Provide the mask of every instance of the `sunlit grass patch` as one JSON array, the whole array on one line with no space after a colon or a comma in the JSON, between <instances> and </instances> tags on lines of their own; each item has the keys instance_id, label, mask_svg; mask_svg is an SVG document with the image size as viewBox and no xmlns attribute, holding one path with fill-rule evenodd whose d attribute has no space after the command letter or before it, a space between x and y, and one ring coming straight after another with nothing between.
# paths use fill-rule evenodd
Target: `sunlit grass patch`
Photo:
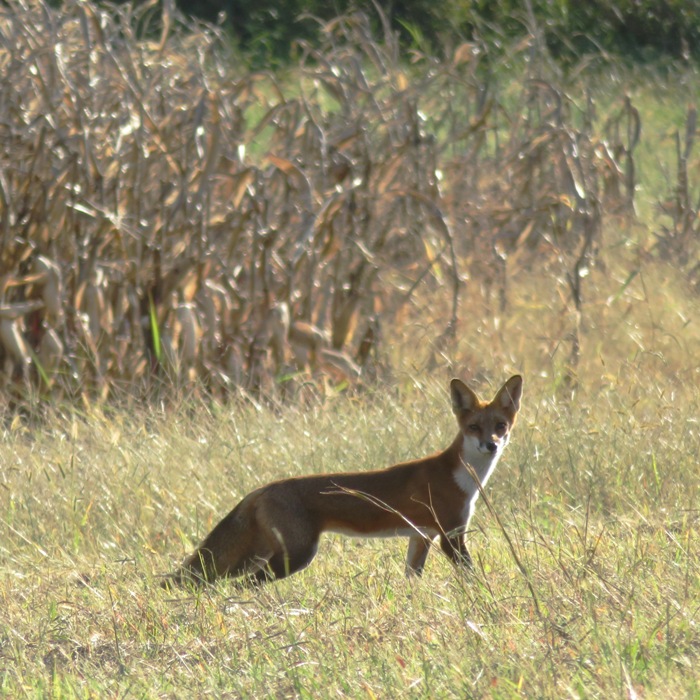
<instances>
[{"instance_id":1,"label":"sunlit grass patch","mask_svg":"<svg viewBox=\"0 0 700 700\"><path fill-rule=\"evenodd\" d=\"M442 448L454 433L446 388L434 380L368 400L341 396L332 406L278 411L242 404L212 411L203 407L155 413L55 417L51 430L7 432L2 447L3 472L0 505L2 520L2 654L9 669L2 692L78 696L126 691L149 697L183 693L257 696L408 695L422 697L480 695L597 695L678 692L691 695L697 689L699 568L695 545L698 536L697 389L687 386L670 414L613 389L564 404L533 378L512 442L487 491L498 520L480 500L469 539L477 570L471 575L458 574L438 552L431 553L422 579L408 582L402 574L406 543L402 540L368 541L326 536L311 568L256 592L225 582L205 591L161 591L157 583L246 492L271 479L296 473L374 467Z\"/></svg>"}]
</instances>

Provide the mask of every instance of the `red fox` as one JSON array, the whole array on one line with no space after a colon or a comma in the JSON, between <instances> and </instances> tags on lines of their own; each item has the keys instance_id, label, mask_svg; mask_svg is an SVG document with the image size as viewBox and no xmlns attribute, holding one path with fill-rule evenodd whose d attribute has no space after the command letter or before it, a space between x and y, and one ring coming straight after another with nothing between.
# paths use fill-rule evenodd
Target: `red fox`
<instances>
[{"instance_id":1,"label":"red fox","mask_svg":"<svg viewBox=\"0 0 700 700\"><path fill-rule=\"evenodd\" d=\"M459 426L459 434L447 449L435 455L374 471L313 475L283 479L254 490L219 522L179 570L162 581L166 589L170 582L211 582L223 576L243 576L246 583L258 584L285 577L306 567L316 555L320 534L327 531L362 537L407 536L409 540L406 567L407 575L421 575L433 539L439 537L441 550L456 564L471 567L471 561L466 545L465 536L479 492L475 477L483 487L490 477L507 443L519 409L523 382L517 374L506 382L490 403L481 402L473 391L457 378L450 381L452 408Z\"/></svg>"}]
</instances>

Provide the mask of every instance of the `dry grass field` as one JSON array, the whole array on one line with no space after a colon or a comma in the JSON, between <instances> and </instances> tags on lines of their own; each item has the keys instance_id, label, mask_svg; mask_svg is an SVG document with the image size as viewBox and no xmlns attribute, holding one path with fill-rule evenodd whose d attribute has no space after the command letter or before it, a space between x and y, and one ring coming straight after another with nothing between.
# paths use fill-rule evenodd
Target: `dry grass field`
<instances>
[{"instance_id":1,"label":"dry grass field","mask_svg":"<svg viewBox=\"0 0 700 700\"><path fill-rule=\"evenodd\" d=\"M362 22L337 24L321 54L308 55L299 75L226 77L229 67L207 32L162 35L161 42L141 44L86 3L68 3L61 23L36 3L32 23L2 9L0 63L13 79L1 84L10 152L1 181L0 359L4 362L0 470L0 696L16 698L516 698L700 698L700 297L698 286L698 164L694 151L697 72L689 65L657 73L613 66L566 81L537 53L514 48L504 73L489 76L472 46L449 63L391 64L389 47L368 38ZM525 377L522 411L510 445L476 509L469 538L475 572L459 573L437 552L430 554L422 580L404 579L405 541L323 538L313 566L290 578L254 591L224 581L204 591L162 591L158 584L241 497L272 479L296 474L377 468L444 448L456 435L447 383L457 375L482 395L489 395L514 371Z\"/></svg>"},{"instance_id":2,"label":"dry grass field","mask_svg":"<svg viewBox=\"0 0 700 700\"><path fill-rule=\"evenodd\" d=\"M698 557L700 472L697 303L670 277L631 283L616 303L603 303L586 334L585 360L576 391L557 385L556 364L541 348L546 327L533 316L543 308L529 297L496 327L485 312L464 321L455 353L479 359L480 378L472 379L477 365L461 361L430 373L412 367L409 358L392 383L355 394L344 392L304 407L264 407L245 397L220 407L187 402L168 408L59 410L36 426L17 420L5 427L0 447L2 536L0 651L4 671L1 690L7 697L696 697L700 691L700 570ZM460 576L438 552L431 555L422 580L409 582L402 575L406 542L323 538L318 557L306 571L259 591L240 590L226 582L201 593L160 591L157 583L246 492L276 477L317 471L371 468L422 455L445 446L455 435L446 382L453 370L488 394L512 367L522 368L527 381L522 416L506 454L477 509L470 538L476 573ZM416 322L405 327L405 347L425 331Z\"/></svg>"}]
</instances>

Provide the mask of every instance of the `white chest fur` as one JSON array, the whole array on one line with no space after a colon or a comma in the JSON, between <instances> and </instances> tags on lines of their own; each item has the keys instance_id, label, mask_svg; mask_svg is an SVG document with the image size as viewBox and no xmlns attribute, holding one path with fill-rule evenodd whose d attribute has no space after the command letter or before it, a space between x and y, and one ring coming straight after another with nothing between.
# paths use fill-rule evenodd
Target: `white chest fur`
<instances>
[{"instance_id":1,"label":"white chest fur","mask_svg":"<svg viewBox=\"0 0 700 700\"><path fill-rule=\"evenodd\" d=\"M478 444L474 444L469 438L465 438L462 453L463 462L454 473L455 482L465 496L465 502L463 508L463 518L466 527L471 516L473 505L479 494L479 488L474 477L478 479L481 487L485 487L498 462L504 446L503 444L499 445L497 451L492 453L479 450Z\"/></svg>"}]
</instances>

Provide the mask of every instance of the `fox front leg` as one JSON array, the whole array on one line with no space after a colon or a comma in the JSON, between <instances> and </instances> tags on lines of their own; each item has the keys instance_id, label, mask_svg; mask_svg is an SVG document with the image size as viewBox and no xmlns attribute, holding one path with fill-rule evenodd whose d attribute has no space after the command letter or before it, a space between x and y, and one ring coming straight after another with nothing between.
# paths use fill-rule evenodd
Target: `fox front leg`
<instances>
[{"instance_id":1,"label":"fox front leg","mask_svg":"<svg viewBox=\"0 0 700 700\"><path fill-rule=\"evenodd\" d=\"M466 535L463 533L452 535L440 535L440 545L442 550L451 560L454 564L469 569L473 569L473 563L466 545Z\"/></svg>"},{"instance_id":2,"label":"fox front leg","mask_svg":"<svg viewBox=\"0 0 700 700\"><path fill-rule=\"evenodd\" d=\"M415 576L421 576L429 551L431 544L431 540L426 536L416 535L410 537L405 568L405 572L408 577Z\"/></svg>"}]
</instances>

